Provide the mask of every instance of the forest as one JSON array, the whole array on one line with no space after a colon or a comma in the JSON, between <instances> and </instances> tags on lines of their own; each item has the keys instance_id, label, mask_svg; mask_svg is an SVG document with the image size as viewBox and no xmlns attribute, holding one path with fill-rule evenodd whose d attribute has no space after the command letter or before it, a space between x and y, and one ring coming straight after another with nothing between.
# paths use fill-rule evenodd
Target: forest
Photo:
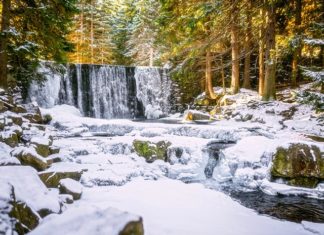
<instances>
[{"instance_id":1,"label":"forest","mask_svg":"<svg viewBox=\"0 0 324 235\"><path fill-rule=\"evenodd\" d=\"M83 0L0 0L0 234L99 234L137 235L242 234L323 235L324 229L324 2L319 0Z\"/></svg>"}]
</instances>

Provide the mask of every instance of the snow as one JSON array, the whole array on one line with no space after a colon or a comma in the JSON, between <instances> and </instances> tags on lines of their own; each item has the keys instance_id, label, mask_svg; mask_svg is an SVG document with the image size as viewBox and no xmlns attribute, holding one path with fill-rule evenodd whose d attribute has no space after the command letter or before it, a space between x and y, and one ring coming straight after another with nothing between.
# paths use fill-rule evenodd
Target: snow
<instances>
[{"instance_id":1,"label":"snow","mask_svg":"<svg viewBox=\"0 0 324 235\"><path fill-rule=\"evenodd\" d=\"M0 166L9 165L20 165L19 159L11 157L10 153L12 149L7 145L1 142L0 143Z\"/></svg>"},{"instance_id":2,"label":"snow","mask_svg":"<svg viewBox=\"0 0 324 235\"><path fill-rule=\"evenodd\" d=\"M308 222L309 221L302 221L302 224L305 229L306 230L307 230L314 233L315 234L320 235L324 235L324 224Z\"/></svg>"},{"instance_id":3,"label":"snow","mask_svg":"<svg viewBox=\"0 0 324 235\"><path fill-rule=\"evenodd\" d=\"M72 209L68 210L61 216L50 216L44 220L42 224L29 234L32 235L52 235L60 234L71 235L75 234L84 235L90 235L88 234L97 235L104 234L115 235L119 235L125 226L130 222L136 221L140 221L140 217L135 215L120 211L114 208L107 208L103 209L99 207L93 206L86 206L84 207L76 207Z\"/></svg>"},{"instance_id":4,"label":"snow","mask_svg":"<svg viewBox=\"0 0 324 235\"><path fill-rule=\"evenodd\" d=\"M9 202L11 199L11 191L8 191L8 184L12 186L14 190L15 194L17 200L24 202L31 207L31 209L35 211L39 211L42 209L47 209L55 213L60 213L60 205L57 196L51 193L48 190L39 178L36 171L32 168L28 166L2 166L0 169L0 187L1 197Z\"/></svg>"},{"instance_id":5,"label":"snow","mask_svg":"<svg viewBox=\"0 0 324 235\"><path fill-rule=\"evenodd\" d=\"M41 145L46 145L44 146L48 145L46 146L50 145L50 140L48 138L40 137L32 137L30 141L32 143L38 144Z\"/></svg>"},{"instance_id":6,"label":"snow","mask_svg":"<svg viewBox=\"0 0 324 235\"><path fill-rule=\"evenodd\" d=\"M179 181L165 179L156 181L134 180L122 187L104 187L86 188L82 200L75 203L60 216L56 221L66 221L65 226L49 221L45 221L41 227L50 229L57 228L55 231L61 234L65 234L67 228L71 227L70 218L77 208L81 222L84 214L85 216L89 206L94 206L103 210L107 208L113 207L139 215L143 217L144 227L145 234L156 235L174 235L201 234L207 235L222 234L234 235L241 234L265 234L263 235L272 234L284 235L291 234L313 234L305 230L302 225L289 222L284 222L259 215L252 210L242 206L223 193L204 188L201 184L185 184ZM90 226L95 221L87 219L86 227ZM104 229L106 225L100 224L97 229ZM46 230L38 230L44 233L30 233L33 234L45 234Z\"/></svg>"}]
</instances>

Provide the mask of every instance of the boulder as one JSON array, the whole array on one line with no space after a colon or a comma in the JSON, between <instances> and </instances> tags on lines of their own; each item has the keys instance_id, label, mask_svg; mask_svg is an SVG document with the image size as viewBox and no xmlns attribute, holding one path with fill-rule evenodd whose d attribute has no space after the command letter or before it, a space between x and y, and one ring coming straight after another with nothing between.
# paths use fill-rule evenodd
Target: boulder
<instances>
[{"instance_id":1,"label":"boulder","mask_svg":"<svg viewBox=\"0 0 324 235\"><path fill-rule=\"evenodd\" d=\"M21 126L23 122L23 120L21 116L17 115L10 115L7 117L11 118L13 123L19 126Z\"/></svg>"},{"instance_id":2,"label":"boulder","mask_svg":"<svg viewBox=\"0 0 324 235\"><path fill-rule=\"evenodd\" d=\"M14 106L11 110L12 112L19 113L25 113L28 111L24 108L25 107L21 105L18 105Z\"/></svg>"},{"instance_id":3,"label":"boulder","mask_svg":"<svg viewBox=\"0 0 324 235\"><path fill-rule=\"evenodd\" d=\"M67 178L59 181L59 189L61 194L68 194L72 196L74 200L79 200L81 197L83 189L83 187L79 182L69 178Z\"/></svg>"},{"instance_id":4,"label":"boulder","mask_svg":"<svg viewBox=\"0 0 324 235\"><path fill-rule=\"evenodd\" d=\"M9 131L5 131L0 134L0 141L5 143L11 147L16 147L18 144L18 140L19 142L18 136L14 131L10 130Z\"/></svg>"},{"instance_id":5,"label":"boulder","mask_svg":"<svg viewBox=\"0 0 324 235\"><path fill-rule=\"evenodd\" d=\"M50 146L49 148L50 154L58 154L60 152L60 148L56 146Z\"/></svg>"},{"instance_id":6,"label":"boulder","mask_svg":"<svg viewBox=\"0 0 324 235\"><path fill-rule=\"evenodd\" d=\"M62 215L53 217L49 220L45 221L33 231L29 235L38 235L75 234L96 234L119 235L143 235L144 233L143 221L141 217L113 208L103 208L92 206L76 206L65 211Z\"/></svg>"},{"instance_id":7,"label":"boulder","mask_svg":"<svg viewBox=\"0 0 324 235\"><path fill-rule=\"evenodd\" d=\"M75 180L78 181L80 180L82 173L82 171L57 171L59 172L53 171L47 171L45 172L40 172L39 175L40 178L47 187L52 188L58 187L59 185L60 180L67 178L70 178Z\"/></svg>"},{"instance_id":8,"label":"boulder","mask_svg":"<svg viewBox=\"0 0 324 235\"><path fill-rule=\"evenodd\" d=\"M189 121L195 121L206 120L210 120L210 118L211 118L209 114L194 110L189 110L185 112L184 116L184 120Z\"/></svg>"},{"instance_id":9,"label":"boulder","mask_svg":"<svg viewBox=\"0 0 324 235\"><path fill-rule=\"evenodd\" d=\"M8 208L6 212L12 218L10 222L11 226L14 226L18 234L25 234L35 228L38 224L41 218L51 213L58 213L61 211L61 207L58 196L50 192L41 181L38 176L36 171L32 168L27 166L2 166L0 169L0 211L3 211L2 205Z\"/></svg>"},{"instance_id":10,"label":"boulder","mask_svg":"<svg viewBox=\"0 0 324 235\"><path fill-rule=\"evenodd\" d=\"M30 143L35 146L36 152L40 155L44 157L48 157L50 153L50 148L51 140L45 137L33 137L32 139L31 137Z\"/></svg>"},{"instance_id":11,"label":"boulder","mask_svg":"<svg viewBox=\"0 0 324 235\"><path fill-rule=\"evenodd\" d=\"M171 146L171 143L167 141L160 141L156 143L150 142L151 141L134 140L133 142L133 146L136 153L140 156L144 157L148 163L151 163L158 159L160 160L167 161L167 151L169 146Z\"/></svg>"},{"instance_id":12,"label":"boulder","mask_svg":"<svg viewBox=\"0 0 324 235\"><path fill-rule=\"evenodd\" d=\"M15 149L14 149L12 153L11 154L19 160L22 165L26 165L31 166L37 170L40 171L47 169L49 166L48 162L43 157L39 155L33 147L28 147L30 148L24 147L19 147Z\"/></svg>"},{"instance_id":13,"label":"boulder","mask_svg":"<svg viewBox=\"0 0 324 235\"><path fill-rule=\"evenodd\" d=\"M0 100L0 113L6 112L8 109L5 105L5 103L4 102Z\"/></svg>"},{"instance_id":14,"label":"boulder","mask_svg":"<svg viewBox=\"0 0 324 235\"><path fill-rule=\"evenodd\" d=\"M271 170L271 175L276 178L277 177L284 178L288 180L288 184L295 186L314 188L320 180L324 180L324 157L320 150L317 146L313 145L302 144L296 143L297 144L292 144L287 148L279 147L276 152L273 159L273 164Z\"/></svg>"}]
</instances>

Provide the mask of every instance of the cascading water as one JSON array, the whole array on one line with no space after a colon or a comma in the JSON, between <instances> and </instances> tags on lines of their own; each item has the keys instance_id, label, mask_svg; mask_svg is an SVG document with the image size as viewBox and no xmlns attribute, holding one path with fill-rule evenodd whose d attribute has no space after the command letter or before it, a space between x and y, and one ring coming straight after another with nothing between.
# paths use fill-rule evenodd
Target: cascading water
<instances>
[{"instance_id":1,"label":"cascading water","mask_svg":"<svg viewBox=\"0 0 324 235\"><path fill-rule=\"evenodd\" d=\"M169 101L171 92L171 83L166 70L156 67L129 67L121 66L68 64L63 74L51 72L47 69L42 68L41 72L46 71L45 75L47 80L42 86L36 83L32 83L29 90L29 98L36 101L40 106L48 108L58 104L67 104L72 105L78 108L84 116L109 119L116 118L130 118L145 117L149 119L156 119L169 113L170 109Z\"/></svg>"}]
</instances>

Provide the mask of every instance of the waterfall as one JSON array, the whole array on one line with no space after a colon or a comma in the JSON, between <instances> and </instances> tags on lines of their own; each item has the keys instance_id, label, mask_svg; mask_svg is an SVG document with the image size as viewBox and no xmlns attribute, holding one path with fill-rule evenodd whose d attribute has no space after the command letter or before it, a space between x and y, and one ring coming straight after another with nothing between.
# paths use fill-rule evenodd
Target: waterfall
<instances>
[{"instance_id":1,"label":"waterfall","mask_svg":"<svg viewBox=\"0 0 324 235\"><path fill-rule=\"evenodd\" d=\"M170 112L169 102L171 91L171 83L166 70L156 67L133 67L102 65L73 64L67 64L65 72L61 74L42 68L41 72L45 75L47 79L42 86L34 82L31 85L29 91L29 100L35 100L42 107L49 108L59 104L68 104L77 107L84 116L109 119L118 118L132 118L145 117L149 119L155 119L166 115Z\"/></svg>"}]
</instances>

